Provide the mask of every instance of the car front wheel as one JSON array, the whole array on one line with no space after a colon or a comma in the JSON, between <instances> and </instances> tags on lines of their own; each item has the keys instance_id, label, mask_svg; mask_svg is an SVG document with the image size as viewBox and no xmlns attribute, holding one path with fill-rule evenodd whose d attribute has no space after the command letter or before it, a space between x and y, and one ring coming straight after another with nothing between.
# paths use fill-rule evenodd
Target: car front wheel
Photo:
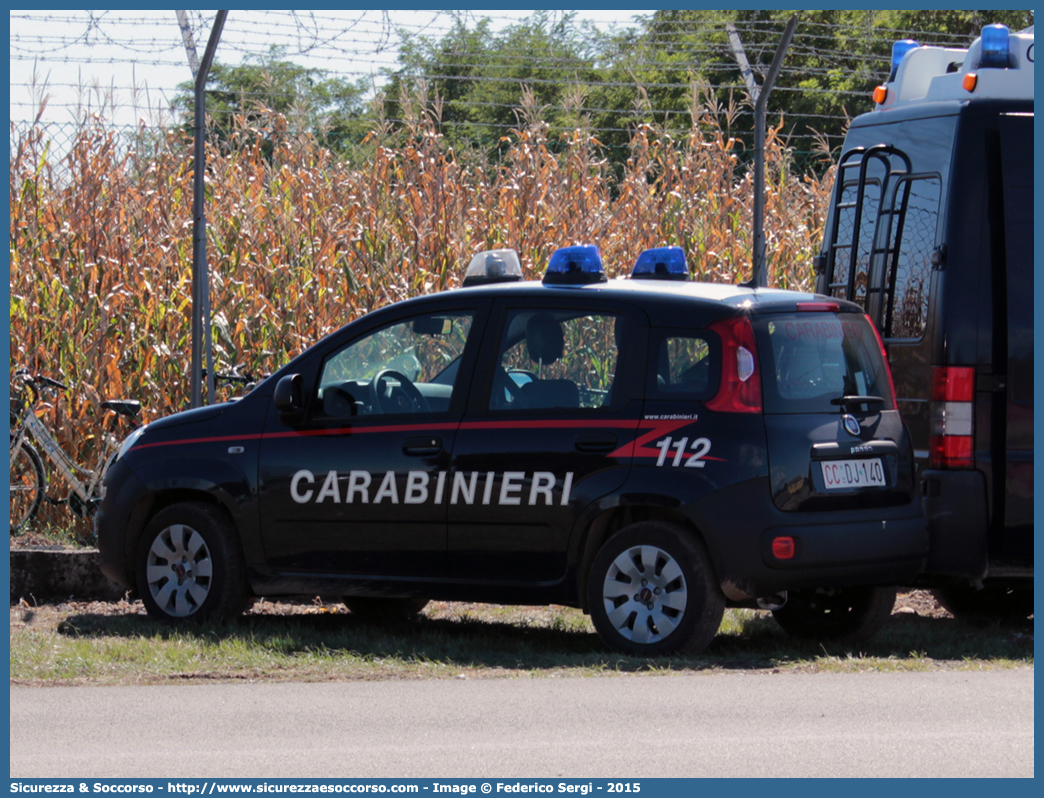
<instances>
[{"instance_id":1,"label":"car front wheel","mask_svg":"<svg viewBox=\"0 0 1044 798\"><path fill-rule=\"evenodd\" d=\"M786 605L772 613L778 624L792 637L812 640L858 642L870 638L890 617L896 598L896 587L859 587L790 591Z\"/></svg>"},{"instance_id":2,"label":"car front wheel","mask_svg":"<svg viewBox=\"0 0 1044 798\"><path fill-rule=\"evenodd\" d=\"M709 557L702 542L683 529L662 522L640 522L624 528L606 542L595 558L588 580L588 604L594 626L604 642L615 651L637 656L657 656L674 653L694 654L705 649L717 632L723 616L725 600L714 578Z\"/></svg>"},{"instance_id":3,"label":"car front wheel","mask_svg":"<svg viewBox=\"0 0 1044 798\"><path fill-rule=\"evenodd\" d=\"M168 621L220 622L241 615L248 601L248 587L243 556L232 525L220 508L201 503L179 503L163 509L148 524L139 545L138 557L137 586L148 613L155 618Z\"/></svg>"}]
</instances>

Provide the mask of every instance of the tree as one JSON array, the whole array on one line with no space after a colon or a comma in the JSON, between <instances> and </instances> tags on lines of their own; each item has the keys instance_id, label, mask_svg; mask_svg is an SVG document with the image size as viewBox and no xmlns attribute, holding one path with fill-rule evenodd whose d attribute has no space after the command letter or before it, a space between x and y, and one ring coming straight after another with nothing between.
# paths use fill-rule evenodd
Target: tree
<instances>
[{"instance_id":1,"label":"tree","mask_svg":"<svg viewBox=\"0 0 1044 798\"><path fill-rule=\"evenodd\" d=\"M494 33L487 18L469 28L461 21L439 41L421 37L405 37L399 55L402 66L394 72L385 91L391 117L404 119L403 99L416 94L419 81L424 81L429 98L441 100L442 132L451 142L486 148L496 146L509 130L519 126L518 110L523 86L530 88L537 106L548 108L544 120L554 128L573 127L578 121L574 112L576 85L598 82L596 33L587 26L576 26L572 13L555 20L548 12L536 12L533 16Z\"/></svg>"},{"instance_id":2,"label":"tree","mask_svg":"<svg viewBox=\"0 0 1044 798\"><path fill-rule=\"evenodd\" d=\"M710 84L722 106L735 97L746 98L746 91L727 36L725 22L736 24L747 57L761 82L773 57L786 21L797 13L800 21L769 104L770 113L785 114L786 132L798 138L800 149L809 147L816 133L829 135L839 145L845 119L873 107L869 98L873 88L887 78L892 43L897 39L914 38L923 44L968 46L986 24L1003 23L1014 31L1033 24L1033 11L885 11L839 10L717 11L671 10L656 12L643 23L640 35L618 42L617 68L627 68L647 86L652 107L677 114L686 110L686 74L696 73ZM748 138L752 123L751 113L738 117L732 132Z\"/></svg>"},{"instance_id":3,"label":"tree","mask_svg":"<svg viewBox=\"0 0 1044 798\"><path fill-rule=\"evenodd\" d=\"M361 139L366 133L366 85L364 80L354 81L330 76L323 70L303 67L286 60L282 50L273 47L266 57L248 56L245 63L235 66L215 62L208 76L207 87L207 109L210 130L226 140L237 130L252 131L263 138L268 138L272 114L281 114L300 129L314 133L325 146L339 149ZM178 85L179 94L171 104L189 130L193 125L194 85L190 81Z\"/></svg>"}]
</instances>

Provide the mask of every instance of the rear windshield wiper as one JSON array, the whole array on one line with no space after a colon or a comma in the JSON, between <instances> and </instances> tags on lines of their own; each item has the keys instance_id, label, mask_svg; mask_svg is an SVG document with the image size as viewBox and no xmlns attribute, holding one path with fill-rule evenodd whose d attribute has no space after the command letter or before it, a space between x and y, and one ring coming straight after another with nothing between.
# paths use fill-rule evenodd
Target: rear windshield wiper
<instances>
[{"instance_id":1,"label":"rear windshield wiper","mask_svg":"<svg viewBox=\"0 0 1044 798\"><path fill-rule=\"evenodd\" d=\"M884 397L869 395L844 395L844 396L836 398L830 400L830 403L834 405L846 406L864 404L882 404L886 402Z\"/></svg>"}]
</instances>

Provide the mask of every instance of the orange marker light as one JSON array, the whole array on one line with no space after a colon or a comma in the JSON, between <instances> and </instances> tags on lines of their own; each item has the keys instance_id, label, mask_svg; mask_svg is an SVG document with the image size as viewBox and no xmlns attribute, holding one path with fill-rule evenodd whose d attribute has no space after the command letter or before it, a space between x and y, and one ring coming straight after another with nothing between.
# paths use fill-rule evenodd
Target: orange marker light
<instances>
[{"instance_id":1,"label":"orange marker light","mask_svg":"<svg viewBox=\"0 0 1044 798\"><path fill-rule=\"evenodd\" d=\"M876 104L883 104L887 98L888 91L885 85L878 85L873 91L872 98Z\"/></svg>"},{"instance_id":2,"label":"orange marker light","mask_svg":"<svg viewBox=\"0 0 1044 798\"><path fill-rule=\"evenodd\" d=\"M963 77L962 85L965 90L972 93L975 89L977 84L977 73L968 73Z\"/></svg>"}]
</instances>

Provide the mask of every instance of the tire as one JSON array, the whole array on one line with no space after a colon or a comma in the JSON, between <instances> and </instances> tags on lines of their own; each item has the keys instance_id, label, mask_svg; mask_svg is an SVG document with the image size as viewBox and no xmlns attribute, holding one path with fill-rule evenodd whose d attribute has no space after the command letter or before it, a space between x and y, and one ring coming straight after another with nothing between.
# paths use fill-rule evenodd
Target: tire
<instances>
[{"instance_id":1,"label":"tire","mask_svg":"<svg viewBox=\"0 0 1044 798\"><path fill-rule=\"evenodd\" d=\"M244 560L236 532L222 509L211 505L195 503L179 503L161 510L147 525L138 547L137 587L147 611L155 619L172 622L223 622L241 615L247 605L249 597Z\"/></svg>"},{"instance_id":2,"label":"tire","mask_svg":"<svg viewBox=\"0 0 1044 798\"><path fill-rule=\"evenodd\" d=\"M1034 597L1032 588L1010 588L1006 586L986 584L981 591L971 586L963 585L940 588L931 591L939 603L959 620L975 622L1004 621L1017 621L1024 620L1034 612Z\"/></svg>"},{"instance_id":3,"label":"tire","mask_svg":"<svg viewBox=\"0 0 1044 798\"><path fill-rule=\"evenodd\" d=\"M10 467L10 528L12 536L22 531L37 514L46 491L46 476L41 458L33 446L27 441L23 441L20 449Z\"/></svg>"},{"instance_id":4,"label":"tire","mask_svg":"<svg viewBox=\"0 0 1044 798\"><path fill-rule=\"evenodd\" d=\"M675 653L695 654L706 648L717 633L724 613L725 599L715 579L709 556L702 542L683 529L663 522L639 522L626 527L611 537L596 555L589 574L587 589L588 605L594 625L604 643L613 650L634 656L651 657Z\"/></svg>"},{"instance_id":5,"label":"tire","mask_svg":"<svg viewBox=\"0 0 1044 798\"><path fill-rule=\"evenodd\" d=\"M890 618L896 597L896 587L885 587L862 586L834 589L791 591L785 606L773 612L774 618L787 634L795 638L811 640L857 642L870 638Z\"/></svg>"},{"instance_id":6,"label":"tire","mask_svg":"<svg viewBox=\"0 0 1044 798\"><path fill-rule=\"evenodd\" d=\"M414 621L428 603L428 599L369 597L353 596L343 598L344 603L350 611L352 616L362 623L381 625L398 625Z\"/></svg>"}]
</instances>

